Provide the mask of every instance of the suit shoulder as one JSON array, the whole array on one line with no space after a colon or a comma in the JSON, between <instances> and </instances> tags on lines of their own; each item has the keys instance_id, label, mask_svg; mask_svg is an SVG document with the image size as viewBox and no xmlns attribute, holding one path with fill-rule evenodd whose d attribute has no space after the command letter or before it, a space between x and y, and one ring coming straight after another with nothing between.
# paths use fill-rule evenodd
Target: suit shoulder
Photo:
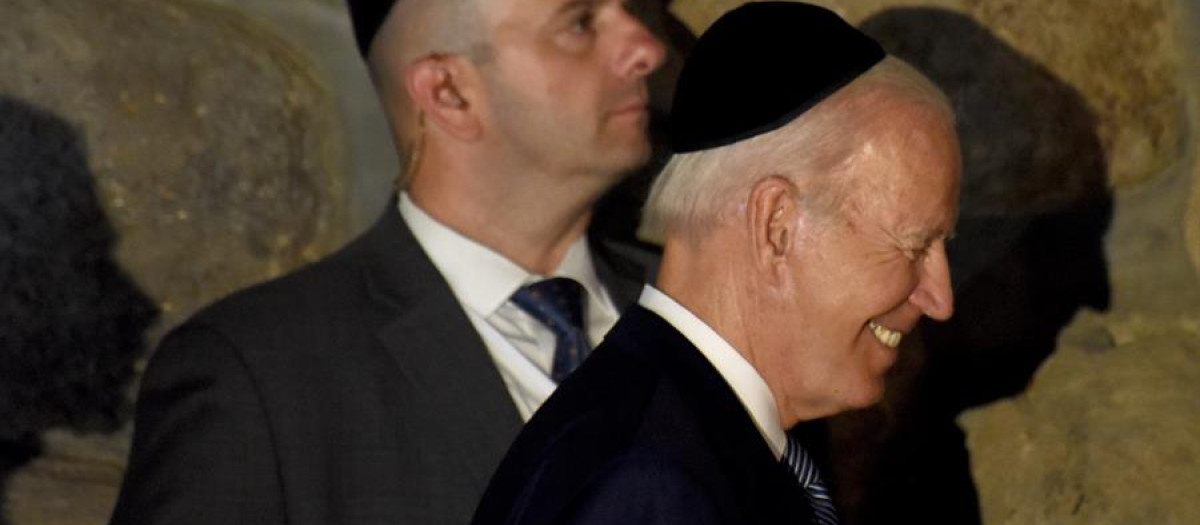
<instances>
[{"instance_id":1,"label":"suit shoulder","mask_svg":"<svg viewBox=\"0 0 1200 525\"><path fill-rule=\"evenodd\" d=\"M601 344L588 359L545 403L523 429L496 473L478 510L476 524L499 523L504 521L493 521L514 511L521 501L533 501L545 506L535 511L551 523L585 491L590 483L639 446L636 439L643 425L644 414L663 377L661 369L609 344ZM521 523L542 523L537 519L522 519Z\"/></svg>"},{"instance_id":2,"label":"suit shoulder","mask_svg":"<svg viewBox=\"0 0 1200 525\"><path fill-rule=\"evenodd\" d=\"M200 310L176 330L202 327L220 334L239 349L270 347L272 341L303 346L305 341L321 340L320 331L338 327L362 326L360 319L368 304L365 262L354 243L323 259L276 278L256 284L235 292Z\"/></svg>"},{"instance_id":3,"label":"suit shoulder","mask_svg":"<svg viewBox=\"0 0 1200 525\"><path fill-rule=\"evenodd\" d=\"M722 512L711 504L718 481L707 459L696 463L694 445L686 442L700 438L659 417L663 407L677 397L677 387L668 375L652 369L649 374L622 374L622 381L606 383L600 391L585 382L572 382L580 391L550 401L535 415L507 456L478 511L476 525L501 522L491 520L520 513L518 522L527 524L556 523L723 523ZM581 393L590 387L592 396Z\"/></svg>"},{"instance_id":4,"label":"suit shoulder","mask_svg":"<svg viewBox=\"0 0 1200 525\"><path fill-rule=\"evenodd\" d=\"M256 326L289 326L327 319L330 315L353 316L359 314L358 310L378 298L375 293L386 293L396 287L411 288L425 294L439 285L427 283L440 280L436 269L428 259L393 205L387 208L376 224L345 246L320 260L277 278L248 287L218 301L195 316L193 320L231 326L247 323ZM339 322L346 322L344 318L333 318Z\"/></svg>"}]
</instances>

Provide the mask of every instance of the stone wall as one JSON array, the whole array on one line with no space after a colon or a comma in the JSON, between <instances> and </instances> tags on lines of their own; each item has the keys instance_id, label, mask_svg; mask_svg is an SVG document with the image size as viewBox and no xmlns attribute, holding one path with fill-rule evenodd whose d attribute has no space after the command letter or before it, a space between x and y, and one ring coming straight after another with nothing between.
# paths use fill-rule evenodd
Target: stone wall
<instances>
[{"instance_id":1,"label":"stone wall","mask_svg":"<svg viewBox=\"0 0 1200 525\"><path fill-rule=\"evenodd\" d=\"M0 67L11 73L0 77L0 94L26 105L52 113L79 130L96 183L96 194L121 238L113 255L157 301L167 326L216 297L314 259L342 239L346 225L345 145L337 138L342 125L326 84L294 46L239 12L198 3L126 0L64 1L6 0L0 24Z\"/></svg>"},{"instance_id":2,"label":"stone wall","mask_svg":"<svg viewBox=\"0 0 1200 525\"><path fill-rule=\"evenodd\" d=\"M1200 7L1186 0L1114 0L1101 5L1083 0L840 0L818 2L838 11L938 82L956 103L963 140L965 176L960 234L951 246L959 311L953 322L922 326L921 337L909 338L882 406L836 419L829 426L839 498L848 524L929 522L1004 524L1199 523L1200 514L1200 346L1200 167L1195 132L1200 126ZM59 190L42 174L74 173L60 181L100 211L90 220L107 224L90 252L125 283L130 297L113 314L151 346L163 331L220 295L311 261L343 242L377 214L397 166L339 0L91 0L3 0L0 9L0 84L0 120L21 115L86 160L70 166L32 164L17 142L0 132L0 198L18 181L48 196ZM0 432L0 524L103 524L112 506L128 446L128 412L110 402L105 425L83 419L33 420L19 432ZM738 0L666 0L675 16L650 15L677 50ZM110 393L126 387L144 349L135 342L110 351L67 349L85 367L106 363L108 382L84 385ZM679 54L655 81L657 106L667 104ZM78 219L46 226L66 236L79 230ZM137 306L139 296L159 314L153 318Z\"/></svg>"},{"instance_id":3,"label":"stone wall","mask_svg":"<svg viewBox=\"0 0 1200 525\"><path fill-rule=\"evenodd\" d=\"M6 488L0 518L7 514L15 524L101 523L110 512L128 446L128 427L114 433L113 427L129 420L128 389L146 351L166 329L218 297L313 260L343 242L350 225L344 115L310 55L273 28L245 12L210 3L164 0L5 0L0 5L0 137L0 217L0 284L4 365L0 407L0 487ZM96 318L107 321L105 327L93 328ZM7 337L13 327L20 327L17 338Z\"/></svg>"}]
</instances>

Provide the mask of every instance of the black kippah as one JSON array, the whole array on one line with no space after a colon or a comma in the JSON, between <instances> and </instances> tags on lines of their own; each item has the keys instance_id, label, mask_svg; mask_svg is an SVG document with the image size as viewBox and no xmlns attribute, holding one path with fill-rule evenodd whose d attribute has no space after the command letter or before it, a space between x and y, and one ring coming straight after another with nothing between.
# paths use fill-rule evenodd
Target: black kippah
<instances>
[{"instance_id":1,"label":"black kippah","mask_svg":"<svg viewBox=\"0 0 1200 525\"><path fill-rule=\"evenodd\" d=\"M396 0L346 0L358 48L363 57L367 56L372 41L390 11Z\"/></svg>"},{"instance_id":2,"label":"black kippah","mask_svg":"<svg viewBox=\"0 0 1200 525\"><path fill-rule=\"evenodd\" d=\"M681 72L676 89L670 124L673 150L677 153L685 153L734 143L782 127L881 61L886 56L879 44L825 8L796 2L756 2L743 5L723 15L698 40Z\"/></svg>"}]
</instances>

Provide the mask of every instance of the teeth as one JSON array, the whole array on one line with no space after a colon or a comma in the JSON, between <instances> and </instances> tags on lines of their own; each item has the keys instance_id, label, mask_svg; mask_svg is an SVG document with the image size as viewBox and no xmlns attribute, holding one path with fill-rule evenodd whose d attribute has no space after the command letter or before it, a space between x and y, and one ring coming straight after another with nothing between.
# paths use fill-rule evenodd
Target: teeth
<instances>
[{"instance_id":1,"label":"teeth","mask_svg":"<svg viewBox=\"0 0 1200 525\"><path fill-rule=\"evenodd\" d=\"M869 321L868 326L878 341L889 348L897 348L903 336L901 332L891 330L873 321Z\"/></svg>"}]
</instances>

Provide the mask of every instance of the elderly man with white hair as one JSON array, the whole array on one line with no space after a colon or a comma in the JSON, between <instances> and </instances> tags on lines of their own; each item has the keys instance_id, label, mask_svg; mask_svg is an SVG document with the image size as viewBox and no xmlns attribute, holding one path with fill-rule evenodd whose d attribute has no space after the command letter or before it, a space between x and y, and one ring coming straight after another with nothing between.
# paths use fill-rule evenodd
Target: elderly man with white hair
<instances>
[{"instance_id":1,"label":"elderly man with white hair","mask_svg":"<svg viewBox=\"0 0 1200 525\"><path fill-rule=\"evenodd\" d=\"M943 321L953 313L953 301L944 243L957 218L960 158L953 114L943 94L929 81L829 11L797 2L750 3L725 15L700 38L681 75L672 115L675 154L653 187L643 223L647 233L661 237L666 248L656 284L645 287L637 306L626 313L586 364L556 392L527 425L496 474L475 517L474 524L607 523L837 523L837 513L813 458L785 432L799 423L870 405L882 397L885 372L896 359L899 343L923 316Z\"/></svg>"}]
</instances>

